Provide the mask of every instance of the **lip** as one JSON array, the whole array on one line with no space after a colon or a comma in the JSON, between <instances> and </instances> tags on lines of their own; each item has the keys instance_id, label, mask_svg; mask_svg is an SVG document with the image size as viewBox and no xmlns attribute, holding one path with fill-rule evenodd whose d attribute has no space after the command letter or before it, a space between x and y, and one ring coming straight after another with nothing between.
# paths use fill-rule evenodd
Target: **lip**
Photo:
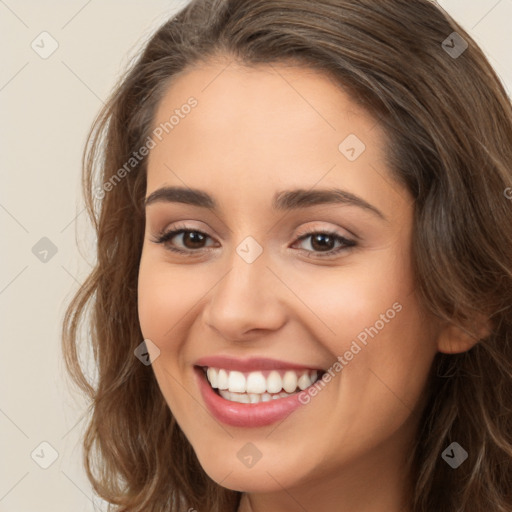
<instances>
[{"instance_id":1,"label":"lip","mask_svg":"<svg viewBox=\"0 0 512 512\"><path fill-rule=\"evenodd\" d=\"M320 372L326 371L323 368L311 366L305 366L300 364L261 357L257 357L244 359L240 359L228 356L222 356L210 356L201 358L194 363L195 366L210 367L243 372L248 372L260 370L303 370L316 370Z\"/></svg>"},{"instance_id":2,"label":"lip","mask_svg":"<svg viewBox=\"0 0 512 512\"><path fill-rule=\"evenodd\" d=\"M225 424L237 427L253 428L267 426L284 419L297 409L303 405L299 400L299 392L289 397L263 402L252 404L243 404L226 400L216 393L211 387L202 369L195 365L194 370L203 399L210 413L219 421ZM220 364L216 359L215 363L227 369L243 371L250 371L245 365L243 369L240 365L235 368L227 368ZM200 364L199 366L214 366L214 364Z\"/></svg>"}]
</instances>

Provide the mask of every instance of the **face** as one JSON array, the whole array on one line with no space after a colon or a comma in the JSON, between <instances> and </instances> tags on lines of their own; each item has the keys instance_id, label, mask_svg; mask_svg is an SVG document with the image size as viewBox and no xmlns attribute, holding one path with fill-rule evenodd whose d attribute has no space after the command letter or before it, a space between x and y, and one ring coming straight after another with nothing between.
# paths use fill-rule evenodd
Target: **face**
<instances>
[{"instance_id":1,"label":"face","mask_svg":"<svg viewBox=\"0 0 512 512\"><path fill-rule=\"evenodd\" d=\"M415 293L411 255L413 204L408 192L393 180L385 162L386 139L377 122L329 79L308 69L273 65L247 69L229 61L189 69L170 86L158 109L153 128L167 122L167 130L159 130L148 161L145 239L140 264L138 306L142 333L160 352L151 364L162 394L209 476L224 487L255 493L269 493L340 480L353 482L358 471L365 472L366 484L370 475L385 468L390 475L399 473L416 429L414 410L418 405L436 349L433 328L421 309ZM171 130L168 120L178 109Z\"/></svg>"}]
</instances>

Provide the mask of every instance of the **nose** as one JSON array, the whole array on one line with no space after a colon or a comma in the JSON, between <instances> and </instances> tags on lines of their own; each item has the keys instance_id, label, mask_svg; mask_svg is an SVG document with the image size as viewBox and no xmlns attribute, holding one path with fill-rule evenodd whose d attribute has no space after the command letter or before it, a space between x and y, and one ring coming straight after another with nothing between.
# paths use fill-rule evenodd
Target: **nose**
<instances>
[{"instance_id":1,"label":"nose","mask_svg":"<svg viewBox=\"0 0 512 512\"><path fill-rule=\"evenodd\" d=\"M203 317L206 324L224 339L232 341L242 341L260 337L264 332L278 330L286 323L285 288L273 272L267 266L266 259L262 256L252 263L247 263L235 253L234 257L230 259L230 268L211 291L209 298L203 309Z\"/></svg>"}]
</instances>

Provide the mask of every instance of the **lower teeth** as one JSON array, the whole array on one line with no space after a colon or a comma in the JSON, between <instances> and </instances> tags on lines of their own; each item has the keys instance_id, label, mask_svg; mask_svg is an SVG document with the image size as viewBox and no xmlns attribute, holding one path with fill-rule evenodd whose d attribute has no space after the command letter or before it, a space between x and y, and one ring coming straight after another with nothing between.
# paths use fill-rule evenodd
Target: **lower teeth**
<instances>
[{"instance_id":1,"label":"lower teeth","mask_svg":"<svg viewBox=\"0 0 512 512\"><path fill-rule=\"evenodd\" d=\"M232 392L225 390L217 390L221 397L227 400L240 403L257 403L270 401L276 399L283 398L291 396L296 393L290 393L284 392L271 394L269 393L242 393Z\"/></svg>"}]
</instances>

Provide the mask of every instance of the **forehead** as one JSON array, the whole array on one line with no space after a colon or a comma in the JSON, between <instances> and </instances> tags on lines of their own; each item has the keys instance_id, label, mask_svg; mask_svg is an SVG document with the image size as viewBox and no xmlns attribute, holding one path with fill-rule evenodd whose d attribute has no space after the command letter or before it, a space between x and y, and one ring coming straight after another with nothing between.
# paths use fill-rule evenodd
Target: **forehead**
<instances>
[{"instance_id":1,"label":"forehead","mask_svg":"<svg viewBox=\"0 0 512 512\"><path fill-rule=\"evenodd\" d=\"M344 186L353 192L375 187L385 172L385 137L374 117L358 106L344 90L325 75L313 69L274 64L248 67L229 61L220 61L196 66L176 77L168 88L158 107L152 128L166 127L150 152L148 164L148 193L165 183L210 189L227 187L231 190L251 190L252 195L269 187L275 189L290 185L309 189L319 182L324 186ZM193 108L185 107L192 97L196 103Z\"/></svg>"},{"instance_id":2,"label":"forehead","mask_svg":"<svg viewBox=\"0 0 512 512\"><path fill-rule=\"evenodd\" d=\"M213 127L218 131L234 131L241 126L245 133L270 133L275 136L280 128L284 139L292 141L294 137L306 134L312 138L325 138L337 140L349 128L363 136L364 132L376 125L375 119L366 111L358 106L343 89L326 75L316 70L284 64L268 64L248 67L232 61L221 61L205 63L186 70L173 79L158 107L153 123L154 127L167 122L172 114L186 103L191 96L197 99L198 104L189 117L189 121L172 127L174 134L185 131L188 124L194 131L209 130ZM254 124L245 122L249 118Z\"/></svg>"}]
</instances>

